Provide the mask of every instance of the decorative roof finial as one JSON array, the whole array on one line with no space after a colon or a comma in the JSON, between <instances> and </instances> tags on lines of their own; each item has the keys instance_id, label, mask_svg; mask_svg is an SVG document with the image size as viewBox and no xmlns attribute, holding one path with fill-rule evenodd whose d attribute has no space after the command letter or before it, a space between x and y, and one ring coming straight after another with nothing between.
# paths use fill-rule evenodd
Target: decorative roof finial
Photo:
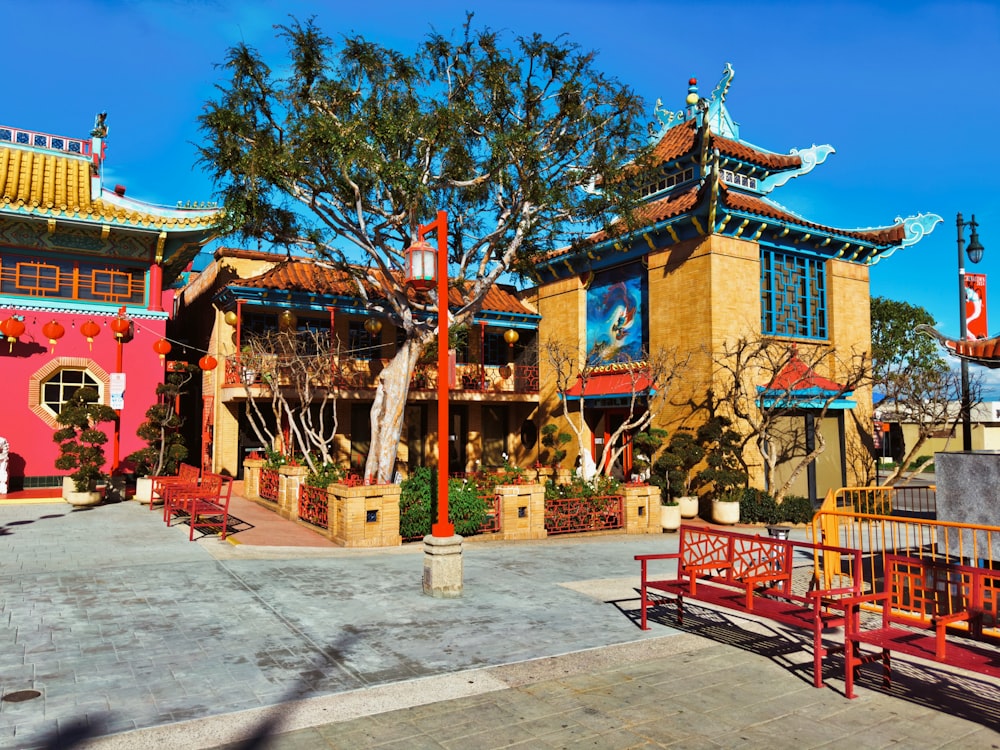
<instances>
[{"instance_id":1,"label":"decorative roof finial","mask_svg":"<svg viewBox=\"0 0 1000 750\"><path fill-rule=\"evenodd\" d=\"M688 93L685 101L688 107L692 107L696 105L699 99L697 83L697 79L692 77L689 81Z\"/></svg>"},{"instance_id":2,"label":"decorative roof finial","mask_svg":"<svg viewBox=\"0 0 1000 750\"><path fill-rule=\"evenodd\" d=\"M108 128L106 124L107 112L101 112L96 115L94 127L90 133L91 136L97 138L103 138L107 136L108 132Z\"/></svg>"}]
</instances>

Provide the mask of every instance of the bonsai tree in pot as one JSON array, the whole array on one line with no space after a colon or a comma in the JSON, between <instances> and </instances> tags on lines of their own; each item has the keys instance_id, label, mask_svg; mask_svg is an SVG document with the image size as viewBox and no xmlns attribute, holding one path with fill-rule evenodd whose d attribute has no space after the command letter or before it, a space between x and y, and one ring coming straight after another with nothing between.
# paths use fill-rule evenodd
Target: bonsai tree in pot
<instances>
[{"instance_id":1,"label":"bonsai tree in pot","mask_svg":"<svg viewBox=\"0 0 1000 750\"><path fill-rule=\"evenodd\" d=\"M644 431L637 433L633 436L633 447L634 451L633 466L641 481L651 481L650 470L654 456L661 447L667 436L667 430L651 427Z\"/></svg>"},{"instance_id":2,"label":"bonsai tree in pot","mask_svg":"<svg viewBox=\"0 0 1000 750\"><path fill-rule=\"evenodd\" d=\"M180 430L184 420L176 411L177 400L184 392L184 388L197 370L194 366L186 363L176 363L176 369L168 374L165 382L156 386L157 401L147 409L144 420L136 430L136 435L146 442L146 446L128 455L125 460L134 465L137 478L136 500L148 502L151 489L150 477L176 474L179 465L189 454ZM137 484L141 479L142 485Z\"/></svg>"},{"instance_id":3,"label":"bonsai tree in pot","mask_svg":"<svg viewBox=\"0 0 1000 750\"><path fill-rule=\"evenodd\" d=\"M553 423L548 423L543 426L540 431L541 435L540 442L547 449L545 457L547 465L553 469L560 467L567 454L567 450L563 447L572 440L572 436L568 433L559 431L558 426Z\"/></svg>"},{"instance_id":4,"label":"bonsai tree in pot","mask_svg":"<svg viewBox=\"0 0 1000 750\"><path fill-rule=\"evenodd\" d=\"M705 450L696 437L689 429L681 428L673 434L667 446L654 465L654 470L665 477L669 496L675 499L681 506L681 516L689 518L698 516L698 497L693 492L693 484L697 476L693 469L701 462L705 455Z\"/></svg>"},{"instance_id":5,"label":"bonsai tree in pot","mask_svg":"<svg viewBox=\"0 0 1000 750\"><path fill-rule=\"evenodd\" d=\"M54 441L58 443L60 453L55 462L55 468L62 470L72 470L70 477L76 492L84 495L71 497L72 493L66 493L66 499L73 504L95 504L100 502L100 495L96 491L97 483L106 477L103 468L105 461L104 445L108 439L107 435L97 427L101 423L114 422L118 416L111 407L100 403L97 391L87 386L76 390L64 404L56 419L60 427L53 434Z\"/></svg>"},{"instance_id":6,"label":"bonsai tree in pot","mask_svg":"<svg viewBox=\"0 0 1000 750\"><path fill-rule=\"evenodd\" d=\"M698 473L699 480L705 483L711 483L713 490L712 512L713 520L722 523L737 523L739 519L739 502L742 496L742 489L748 485L748 472L741 459L741 439L739 434L731 428L731 422L725 417L715 416L699 428L698 435L700 444L704 447L707 466Z\"/></svg>"}]
</instances>

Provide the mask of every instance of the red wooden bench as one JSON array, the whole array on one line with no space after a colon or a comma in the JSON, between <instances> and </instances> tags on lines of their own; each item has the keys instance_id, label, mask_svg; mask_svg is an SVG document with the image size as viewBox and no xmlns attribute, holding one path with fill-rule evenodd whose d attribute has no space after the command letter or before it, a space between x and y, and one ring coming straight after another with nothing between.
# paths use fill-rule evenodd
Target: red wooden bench
<instances>
[{"instance_id":1,"label":"red wooden bench","mask_svg":"<svg viewBox=\"0 0 1000 750\"><path fill-rule=\"evenodd\" d=\"M809 630L813 633L814 685L823 687L822 662L827 653L843 650L841 644L823 645L823 629L844 626L845 610L839 603L840 598L861 594L861 578L854 575L849 576L848 585L822 588L813 578L804 590L794 589L792 574L796 555L809 560L829 553L851 572L861 571L861 551L801 541L765 537L712 528L681 525L678 552L635 556L641 564L641 628L648 630L647 608L672 600L676 603L678 623L683 624L683 602L685 597L728 609L758 616L788 625ZM661 577L652 573L651 566L662 561L676 561L676 567L672 575ZM836 570L836 579L842 579L841 570Z\"/></svg>"},{"instance_id":2,"label":"red wooden bench","mask_svg":"<svg viewBox=\"0 0 1000 750\"><path fill-rule=\"evenodd\" d=\"M1000 571L979 567L902 555L886 554L884 582L882 592L847 598L848 617L845 629L845 642L850 645L845 660L845 696L853 699L855 673L863 665L880 660L883 667L883 686L891 688L891 652L897 652L1000 678L1000 646L982 636L984 627L997 628L1000 611ZM881 623L876 627L863 627L859 609L862 603L880 603L882 608ZM876 647L879 653L863 653L862 644Z\"/></svg>"},{"instance_id":3,"label":"red wooden bench","mask_svg":"<svg viewBox=\"0 0 1000 750\"><path fill-rule=\"evenodd\" d=\"M178 467L178 473L175 475L166 475L149 477L152 481L149 509L152 510L155 502L164 503L164 494L166 487L177 484L196 484L199 479L200 471L197 467L182 462Z\"/></svg>"},{"instance_id":4,"label":"red wooden bench","mask_svg":"<svg viewBox=\"0 0 1000 750\"><path fill-rule=\"evenodd\" d=\"M170 526L174 515L183 513L187 515L190 528L189 538L193 540L194 528L199 527L217 526L220 522L211 522L204 520L210 518L220 518L222 527L221 534L223 541L227 533L228 510L232 487L231 478L216 474L205 474L197 485L179 484L168 486L165 491L164 508L164 521Z\"/></svg>"}]
</instances>

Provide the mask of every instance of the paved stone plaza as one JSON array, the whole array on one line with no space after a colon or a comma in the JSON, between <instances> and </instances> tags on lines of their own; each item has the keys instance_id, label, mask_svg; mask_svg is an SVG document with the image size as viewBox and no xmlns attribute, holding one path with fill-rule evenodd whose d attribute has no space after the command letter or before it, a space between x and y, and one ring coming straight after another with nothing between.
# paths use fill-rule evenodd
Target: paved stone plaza
<instances>
[{"instance_id":1,"label":"paved stone plaza","mask_svg":"<svg viewBox=\"0 0 1000 750\"><path fill-rule=\"evenodd\" d=\"M187 526L165 527L159 514L133 502L80 510L59 504L0 504L1 621L0 686L3 695L34 689L40 696L19 702L0 700L0 748L36 748L67 741L78 732L102 737L85 746L104 748L205 748L231 745L270 719L278 748L649 747L1000 747L998 687L981 679L900 665L899 697L883 695L870 677L862 681L858 700L844 700L840 675L831 669L828 688L812 689L807 637L693 608L682 633L664 613L645 634L634 623L639 552L670 551L677 536L562 538L526 543L466 543L463 597L439 600L421 594L422 545L374 550L232 544L210 537L189 543ZM250 540L268 537L259 522Z\"/></svg>"}]
</instances>

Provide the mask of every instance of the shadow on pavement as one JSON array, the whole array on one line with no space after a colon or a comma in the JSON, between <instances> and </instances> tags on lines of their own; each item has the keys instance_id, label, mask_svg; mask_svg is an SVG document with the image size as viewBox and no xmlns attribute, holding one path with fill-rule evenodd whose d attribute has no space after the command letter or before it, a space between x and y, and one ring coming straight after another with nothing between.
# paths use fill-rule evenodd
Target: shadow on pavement
<instances>
[{"instance_id":1,"label":"shadow on pavement","mask_svg":"<svg viewBox=\"0 0 1000 750\"><path fill-rule=\"evenodd\" d=\"M976 723L1000 732L1000 692L995 684L970 673L943 669L933 663L904 660L892 655L892 685L890 689L883 688L881 663L877 662L858 671L855 685ZM683 624L677 623L676 608L672 601L663 601L647 610L648 622L706 638L766 657L808 683L812 684L812 643L811 634L777 626L764 620L751 620L732 613L706 608L685 599ZM842 654L833 654L828 658L823 681L833 679L842 685L844 664ZM638 598L606 602L615 606L639 628L640 621ZM791 661L787 657L798 652L809 656L800 662Z\"/></svg>"}]
</instances>

